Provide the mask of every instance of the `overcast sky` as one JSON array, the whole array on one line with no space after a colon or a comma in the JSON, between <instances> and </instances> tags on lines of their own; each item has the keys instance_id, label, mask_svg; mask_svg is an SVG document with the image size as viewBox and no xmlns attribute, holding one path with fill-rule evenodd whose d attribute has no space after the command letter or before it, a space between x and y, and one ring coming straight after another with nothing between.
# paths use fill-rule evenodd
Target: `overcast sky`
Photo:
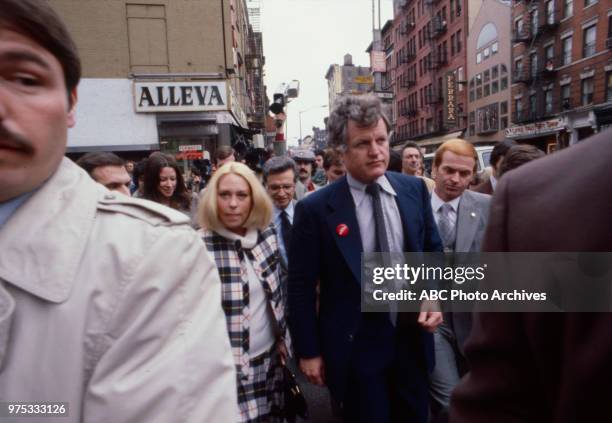
<instances>
[{"instance_id":1,"label":"overcast sky","mask_svg":"<svg viewBox=\"0 0 612 423\"><path fill-rule=\"evenodd\" d=\"M279 84L296 79L300 81L300 90L299 97L291 102L287 109L288 119L287 138L290 145L296 145L299 137L299 111L305 111L301 114L302 126L302 136L311 135L313 126L323 127L323 118L328 115L328 109L319 107L328 103L327 82L324 77L331 63L341 64L346 53L352 54L354 65L369 66L369 58L365 51L372 39L372 0L261 0L261 30L263 34L264 54L266 58L265 71L265 82L270 100ZM392 17L392 0L380 0L382 25ZM379 0L375 0L377 8Z\"/></svg>"}]
</instances>

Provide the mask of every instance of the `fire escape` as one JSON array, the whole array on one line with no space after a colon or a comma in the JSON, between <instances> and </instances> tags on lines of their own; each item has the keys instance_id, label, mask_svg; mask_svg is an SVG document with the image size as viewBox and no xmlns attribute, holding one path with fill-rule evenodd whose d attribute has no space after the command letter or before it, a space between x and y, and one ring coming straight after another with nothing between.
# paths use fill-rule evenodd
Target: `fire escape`
<instances>
[{"instance_id":1,"label":"fire escape","mask_svg":"<svg viewBox=\"0 0 612 423\"><path fill-rule=\"evenodd\" d=\"M265 63L265 58L263 54L263 48L261 32L250 31L248 38L248 53L246 56L246 65L251 85L250 96L251 94L251 103L253 106L252 112L247 115L250 127L261 129L265 129L266 108L265 89L263 79L263 67Z\"/></svg>"},{"instance_id":2,"label":"fire escape","mask_svg":"<svg viewBox=\"0 0 612 423\"><path fill-rule=\"evenodd\" d=\"M414 62L416 58L416 45L410 42L410 36L416 28L415 15L405 12L399 27L399 34L402 39L401 43L397 43L398 47L401 45L399 49L397 58L398 64L398 68L403 65L408 65ZM418 110L416 106L409 103L409 97L412 90L416 85L416 72L416 68L410 67L402 67L400 72L398 71L396 77L396 85L399 89L407 91L409 94L400 101L398 111L399 115L407 119L411 119L417 116ZM399 5L407 12L413 0L400 0ZM402 135L397 139L400 141L409 140L408 133Z\"/></svg>"},{"instance_id":3,"label":"fire escape","mask_svg":"<svg viewBox=\"0 0 612 423\"><path fill-rule=\"evenodd\" d=\"M431 73L431 83L426 89L424 97L425 103L433 113L431 113L432 119L431 124L426 127L423 135L434 135L446 130L442 117L441 108L443 104L443 88L440 82L442 79L442 69L445 68L448 62L448 53L439 40L447 31L447 17L442 15L440 9L436 14L435 9L441 0L425 0L425 4L428 8L431 19L426 28L426 36L430 46L430 53L426 58L426 67Z\"/></svg>"},{"instance_id":4,"label":"fire escape","mask_svg":"<svg viewBox=\"0 0 612 423\"><path fill-rule=\"evenodd\" d=\"M553 34L558 29L560 12L552 7L552 2L547 3L543 11L536 0L527 3L529 20L523 19L522 25L514 28L512 40L515 43L522 43L526 46L523 58L520 62L514 62L512 83L522 84L521 92L523 93L522 109L513 111L513 122L523 124L541 120L554 116L560 112L559 101L554 101L554 90L547 90L543 89L553 82L561 62L559 55L554 52L554 44L552 48L541 46L539 42L547 35ZM562 104L561 109L568 109L570 104Z\"/></svg>"}]
</instances>

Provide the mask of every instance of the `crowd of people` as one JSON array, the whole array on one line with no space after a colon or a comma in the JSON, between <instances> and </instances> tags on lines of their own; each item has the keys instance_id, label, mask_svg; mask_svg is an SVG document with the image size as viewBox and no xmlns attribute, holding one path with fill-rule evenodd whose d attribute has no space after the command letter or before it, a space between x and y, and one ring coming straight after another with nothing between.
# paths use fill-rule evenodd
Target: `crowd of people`
<instances>
[{"instance_id":1,"label":"crowd of people","mask_svg":"<svg viewBox=\"0 0 612 423\"><path fill-rule=\"evenodd\" d=\"M111 152L87 153L74 163L64 156L68 129L74 125L81 66L76 47L64 25L47 3L34 0L2 0L0 10L0 341L0 398L4 403L67 403L66 421L159 422L280 422L297 420L287 395L287 368L298 372L310 384L327 387L331 396L328 421L363 422L435 422L594 421L606 415L612 369L609 313L554 315L442 313L434 302L422 302L419 313L398 313L392 309L362 313L361 255L374 252L611 251L612 197L598 188L598 180L610 180L611 131L547 158L537 148L508 141L498 143L492 152L490 177L476 186L478 156L471 142L451 138L436 150L430 176L425 172L421 147L410 142L395 154L388 144L391 126L379 99L371 95L340 97L328 117L328 149L272 157L255 170L246 165L230 146L218 147L210 171L193 170L185 177L173 156L157 151L138 163L126 162ZM589 163L571 179L554 179L571 168L576 155ZM21 417L1 411L2 421L20 421Z\"/></svg>"}]
</instances>

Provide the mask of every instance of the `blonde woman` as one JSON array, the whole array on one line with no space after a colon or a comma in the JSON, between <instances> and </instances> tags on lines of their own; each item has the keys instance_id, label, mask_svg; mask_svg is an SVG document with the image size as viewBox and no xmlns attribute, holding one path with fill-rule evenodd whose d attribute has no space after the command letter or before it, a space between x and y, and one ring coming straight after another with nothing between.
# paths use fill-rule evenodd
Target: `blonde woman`
<instances>
[{"instance_id":1,"label":"blonde woman","mask_svg":"<svg viewBox=\"0 0 612 423\"><path fill-rule=\"evenodd\" d=\"M198 216L206 246L216 261L222 284L222 302L236 366L238 387L238 402L241 422L283 421L283 372L282 367L288 351L285 339L287 333L284 312L284 300L280 283L280 264L277 238L272 223L272 205L264 189L252 171L244 164L237 162L229 162L218 168L209 182L200 202Z\"/></svg>"}]
</instances>

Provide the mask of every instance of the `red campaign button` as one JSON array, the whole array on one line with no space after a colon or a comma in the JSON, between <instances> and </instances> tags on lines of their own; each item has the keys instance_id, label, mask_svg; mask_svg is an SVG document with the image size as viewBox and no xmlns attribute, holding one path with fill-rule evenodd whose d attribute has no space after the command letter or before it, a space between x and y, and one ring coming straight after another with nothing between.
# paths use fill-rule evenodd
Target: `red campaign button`
<instances>
[{"instance_id":1,"label":"red campaign button","mask_svg":"<svg viewBox=\"0 0 612 423\"><path fill-rule=\"evenodd\" d=\"M342 237L344 237L348 235L349 231L349 229L347 225L345 224L339 224L336 229L337 234Z\"/></svg>"}]
</instances>

